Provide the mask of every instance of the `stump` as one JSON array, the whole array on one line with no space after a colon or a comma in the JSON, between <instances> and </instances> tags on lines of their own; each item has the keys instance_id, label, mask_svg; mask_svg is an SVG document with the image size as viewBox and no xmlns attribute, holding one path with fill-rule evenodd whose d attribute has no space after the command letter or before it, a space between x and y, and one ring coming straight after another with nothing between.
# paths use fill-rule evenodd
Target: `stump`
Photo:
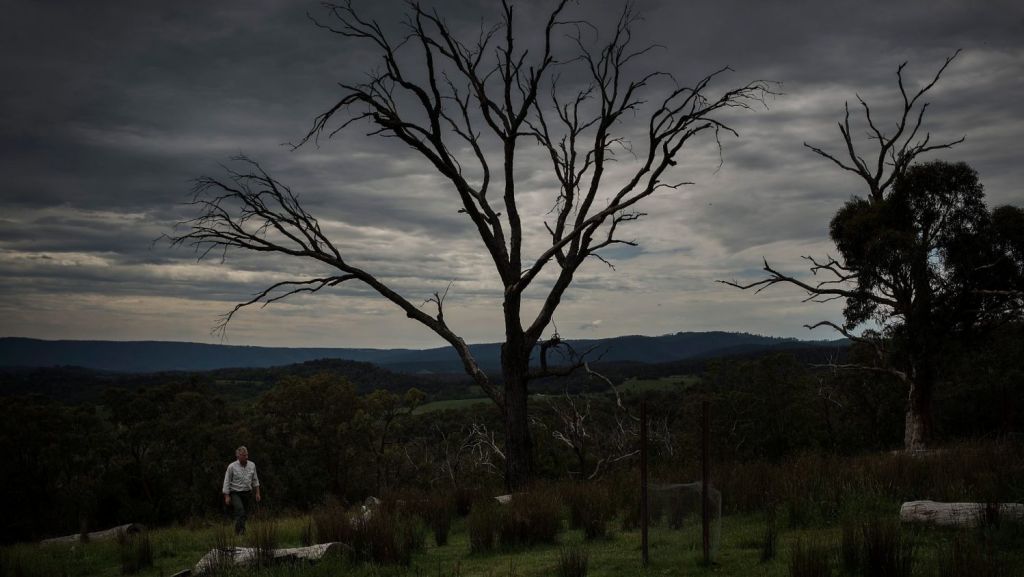
<instances>
[{"instance_id":1,"label":"stump","mask_svg":"<svg viewBox=\"0 0 1024 577\"><path fill-rule=\"evenodd\" d=\"M900 519L904 522L912 522L929 523L942 526L976 526L991 519L1006 519L1019 520L1024 519L1024 504L1016 503L1008 503L996 504L965 502L948 503L923 500L903 503L900 510Z\"/></svg>"}]
</instances>

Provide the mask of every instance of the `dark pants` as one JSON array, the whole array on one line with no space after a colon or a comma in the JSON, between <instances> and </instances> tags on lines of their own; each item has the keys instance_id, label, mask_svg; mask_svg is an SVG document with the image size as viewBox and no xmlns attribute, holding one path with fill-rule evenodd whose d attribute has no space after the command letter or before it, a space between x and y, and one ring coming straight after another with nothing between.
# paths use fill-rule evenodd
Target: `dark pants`
<instances>
[{"instance_id":1,"label":"dark pants","mask_svg":"<svg viewBox=\"0 0 1024 577\"><path fill-rule=\"evenodd\" d=\"M235 534L240 535L245 534L245 528L247 517L253 506L252 496L250 491L245 491L241 492L230 492L230 498L235 520Z\"/></svg>"}]
</instances>

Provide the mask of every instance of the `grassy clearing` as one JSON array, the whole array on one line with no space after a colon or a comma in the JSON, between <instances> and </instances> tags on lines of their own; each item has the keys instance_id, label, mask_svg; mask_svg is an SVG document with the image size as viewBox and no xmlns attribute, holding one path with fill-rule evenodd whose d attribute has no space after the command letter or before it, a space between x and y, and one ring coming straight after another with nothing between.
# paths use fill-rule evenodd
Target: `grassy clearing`
<instances>
[{"instance_id":1,"label":"grassy clearing","mask_svg":"<svg viewBox=\"0 0 1024 577\"><path fill-rule=\"evenodd\" d=\"M587 542L581 530L563 530L556 543L518 549L471 554L464 520L456 520L446 546L437 546L429 539L425 551L414 556L410 567L353 565L344 559L329 559L315 565L278 566L270 569L235 571L228 574L303 577L335 575L372 576L499 576L538 577L558 574L561 557L567 547L578 546L588 554L589 577L679 575L760 576L790 576L791 557L797 542L818 544L827 554L826 562L837 575L843 574L841 557L842 531L838 525L796 529L779 528L778 555L767 561L761 562L765 523L764 515L732 515L723 518L722 539L714 566L702 566L699 521L693 521L679 531L655 526L650 533L650 566L644 570L640 565L640 532L613 529L607 537ZM2 575L45 576L121 576L117 541L82 544L41 546L24 544L2 549ZM1024 529L1004 523L993 536L980 530L955 531L923 527L902 527L901 534L915 546L914 576L948 576L949 552L965 542L983 542L998 548L1008 575L1024 574ZM177 527L152 531L154 565L137 574L145 577L171 574L191 566L214 545L223 528L213 525L191 528ZM279 546L300 546L308 517L279 518L277 522Z\"/></svg>"},{"instance_id":2,"label":"grassy clearing","mask_svg":"<svg viewBox=\"0 0 1024 577\"><path fill-rule=\"evenodd\" d=\"M422 414L445 410L459 410L471 408L479 404L484 405L488 405L493 402L488 398L469 398L465 399L456 399L436 401L425 403L419 406L415 409L414 414Z\"/></svg>"}]
</instances>

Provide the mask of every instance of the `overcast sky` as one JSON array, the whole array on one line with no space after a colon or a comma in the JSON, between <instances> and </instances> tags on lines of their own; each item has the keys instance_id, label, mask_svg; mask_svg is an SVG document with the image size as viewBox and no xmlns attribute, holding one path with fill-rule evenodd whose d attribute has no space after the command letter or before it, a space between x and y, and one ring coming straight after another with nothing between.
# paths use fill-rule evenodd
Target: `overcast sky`
<instances>
[{"instance_id":1,"label":"overcast sky","mask_svg":"<svg viewBox=\"0 0 1024 577\"><path fill-rule=\"evenodd\" d=\"M223 341L209 332L219 315L271 283L323 272L305 262L240 254L198 262L191 251L156 240L194 212L185 203L194 177L223 174L220 164L243 152L294 189L354 264L379 276L417 304L453 281L445 310L448 323L470 343L501 340L500 293L496 274L450 188L416 154L392 140L366 136L367 126L356 126L317 146L289 148L341 94L336 82L361 80L378 63L370 47L317 29L306 15L325 16L318 2L276 0L147 2L98 0L87 2L4 2L0 40L0 336L72 339ZM865 193L860 181L811 153L804 142L841 152L836 122L858 94L873 105L881 125L891 127L898 94L895 70L905 60L908 87L927 82L947 57L962 49L931 94L926 126L936 140L967 140L931 158L966 161L979 171L990 206L1024 203L1024 99L1024 3L1014 1L790 2L639 0L635 38L663 45L642 65L669 71L683 85L727 64L735 70L716 80L711 93L761 79L780 81L782 93L762 109L728 117L740 136L723 138L722 165L712 142L700 141L683 150L674 177L695 183L677 191L662 191L641 208L650 215L621 232L640 246L607 253L615 271L595 260L584 267L554 318L561 336L580 338L725 329L804 338L834 338L824 329L809 333L802 324L841 317L839 305L807 305L798 291L779 286L757 296L714 283L715 279L755 279L763 256L785 271L801 271L800 254L824 255L834 250L826 236L830 216L851 196ZM358 286L344 287L245 311L232 321L226 343L251 345L426 348L445 344L390 303ZM528 231L541 232L554 192L549 166L540 151L526 142L518 177ZM436 2L456 31L473 40L481 22L495 21L494 1ZM617 1L582 1L569 7L570 17L591 20L604 32L622 6ZM355 2L396 33L406 6L398 1ZM551 3L531 0L516 7L524 30L534 30ZM527 247L535 255L544 239L537 233ZM537 293L530 293L526 309L535 310Z\"/></svg>"}]
</instances>

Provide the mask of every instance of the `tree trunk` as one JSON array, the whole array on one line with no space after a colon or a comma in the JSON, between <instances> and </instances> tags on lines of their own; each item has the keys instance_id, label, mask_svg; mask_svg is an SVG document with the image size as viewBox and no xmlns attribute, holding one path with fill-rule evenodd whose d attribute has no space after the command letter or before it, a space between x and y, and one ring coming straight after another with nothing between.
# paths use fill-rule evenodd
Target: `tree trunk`
<instances>
[{"instance_id":1,"label":"tree trunk","mask_svg":"<svg viewBox=\"0 0 1024 577\"><path fill-rule=\"evenodd\" d=\"M920 380L911 382L908 395L907 408L905 420L905 427L904 450L910 453L926 451L932 436L932 396L933 380L928 376L931 371L927 369Z\"/></svg>"},{"instance_id":2,"label":"tree trunk","mask_svg":"<svg viewBox=\"0 0 1024 577\"><path fill-rule=\"evenodd\" d=\"M517 379L513 376L506 373L505 392L505 418L506 440L505 453L506 475L506 486L510 493L521 489L533 478L533 464L532 460L533 446L528 426L527 409L527 403L528 399L526 381L521 376Z\"/></svg>"}]
</instances>

